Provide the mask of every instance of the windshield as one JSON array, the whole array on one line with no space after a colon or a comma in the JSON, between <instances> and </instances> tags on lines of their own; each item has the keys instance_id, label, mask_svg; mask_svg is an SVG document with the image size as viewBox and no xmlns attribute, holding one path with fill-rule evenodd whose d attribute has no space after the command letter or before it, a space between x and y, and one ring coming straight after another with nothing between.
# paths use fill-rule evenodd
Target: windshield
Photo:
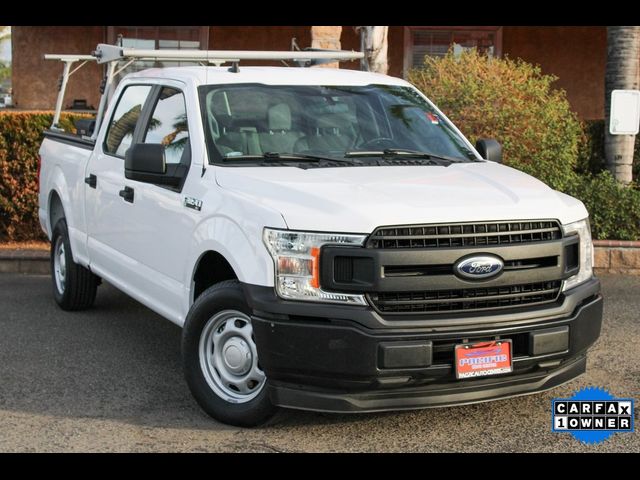
<instances>
[{"instance_id":1,"label":"windshield","mask_svg":"<svg viewBox=\"0 0 640 480\"><path fill-rule=\"evenodd\" d=\"M461 161L477 159L463 139L416 90L408 87L381 85L355 86L274 86L250 84L200 86L200 94L206 139L211 161L216 163L233 160L250 162L268 154L289 154L312 155L334 158L378 156L393 151L421 152Z\"/></svg>"}]
</instances>

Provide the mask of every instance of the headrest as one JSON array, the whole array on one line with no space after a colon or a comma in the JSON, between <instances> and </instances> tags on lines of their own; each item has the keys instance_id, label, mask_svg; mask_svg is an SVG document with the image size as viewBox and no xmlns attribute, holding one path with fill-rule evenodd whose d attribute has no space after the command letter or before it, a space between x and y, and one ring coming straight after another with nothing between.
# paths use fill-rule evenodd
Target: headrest
<instances>
[{"instance_id":1,"label":"headrest","mask_svg":"<svg viewBox=\"0 0 640 480\"><path fill-rule=\"evenodd\" d=\"M216 114L215 118L220 126L223 128L229 129L232 125L233 123L233 119L230 115L226 114Z\"/></svg>"},{"instance_id":2,"label":"headrest","mask_svg":"<svg viewBox=\"0 0 640 480\"><path fill-rule=\"evenodd\" d=\"M289 106L285 103L281 103L273 106L268 109L268 126L269 130L290 130L292 125L291 116L291 111Z\"/></svg>"},{"instance_id":3,"label":"headrest","mask_svg":"<svg viewBox=\"0 0 640 480\"><path fill-rule=\"evenodd\" d=\"M318 117L317 120L317 124L318 128L322 129L331 128L337 128L343 133L349 132L351 129L352 123L347 115L341 114L326 114Z\"/></svg>"}]
</instances>

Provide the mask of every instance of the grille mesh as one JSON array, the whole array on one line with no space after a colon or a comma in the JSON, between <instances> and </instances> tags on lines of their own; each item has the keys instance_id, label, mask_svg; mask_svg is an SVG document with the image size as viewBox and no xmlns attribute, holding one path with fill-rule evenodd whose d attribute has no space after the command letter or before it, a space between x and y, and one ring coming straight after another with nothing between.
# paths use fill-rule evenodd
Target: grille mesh
<instances>
[{"instance_id":1,"label":"grille mesh","mask_svg":"<svg viewBox=\"0 0 640 480\"><path fill-rule=\"evenodd\" d=\"M557 220L540 220L538 221L526 221L494 222L429 225L420 225L389 227L380 227L368 238L367 247L379 249L475 247L480 246L520 244L556 240L562 237L562 232Z\"/></svg>"},{"instance_id":2,"label":"grille mesh","mask_svg":"<svg viewBox=\"0 0 640 480\"><path fill-rule=\"evenodd\" d=\"M561 280L497 287L408 292L389 292L368 294L369 300L377 310L383 313L430 313L447 312L451 313L506 308L553 302L557 299L560 294Z\"/></svg>"}]
</instances>

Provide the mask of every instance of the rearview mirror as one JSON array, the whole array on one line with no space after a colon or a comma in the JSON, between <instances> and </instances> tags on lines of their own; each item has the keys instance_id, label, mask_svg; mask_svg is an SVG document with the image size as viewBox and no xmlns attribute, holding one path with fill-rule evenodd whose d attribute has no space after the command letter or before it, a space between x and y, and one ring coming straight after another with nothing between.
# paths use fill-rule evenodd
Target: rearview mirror
<instances>
[{"instance_id":1,"label":"rearview mirror","mask_svg":"<svg viewBox=\"0 0 640 480\"><path fill-rule=\"evenodd\" d=\"M165 146L161 144L133 144L127 151L125 157L125 177L128 179L149 183L172 186L176 187L180 185L183 175L176 175L175 168L168 174L165 156Z\"/></svg>"},{"instance_id":2,"label":"rearview mirror","mask_svg":"<svg viewBox=\"0 0 640 480\"><path fill-rule=\"evenodd\" d=\"M484 159L498 163L502 163L502 148L499 142L493 139L479 139L476 143L476 149Z\"/></svg>"}]
</instances>

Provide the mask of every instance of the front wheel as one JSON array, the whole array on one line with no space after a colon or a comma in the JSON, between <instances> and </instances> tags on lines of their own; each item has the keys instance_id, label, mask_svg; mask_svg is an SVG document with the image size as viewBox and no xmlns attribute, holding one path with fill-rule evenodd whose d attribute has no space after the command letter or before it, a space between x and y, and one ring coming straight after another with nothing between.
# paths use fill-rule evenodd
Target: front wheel
<instances>
[{"instance_id":1,"label":"front wheel","mask_svg":"<svg viewBox=\"0 0 640 480\"><path fill-rule=\"evenodd\" d=\"M214 285L201 294L190 310L186 320L183 332L182 348L185 377L193 395L204 411L214 418L225 423L245 427L257 426L267 421L276 411L269 398L266 387L267 379L260 365L251 322L250 311L239 283L233 280Z\"/></svg>"}]
</instances>

